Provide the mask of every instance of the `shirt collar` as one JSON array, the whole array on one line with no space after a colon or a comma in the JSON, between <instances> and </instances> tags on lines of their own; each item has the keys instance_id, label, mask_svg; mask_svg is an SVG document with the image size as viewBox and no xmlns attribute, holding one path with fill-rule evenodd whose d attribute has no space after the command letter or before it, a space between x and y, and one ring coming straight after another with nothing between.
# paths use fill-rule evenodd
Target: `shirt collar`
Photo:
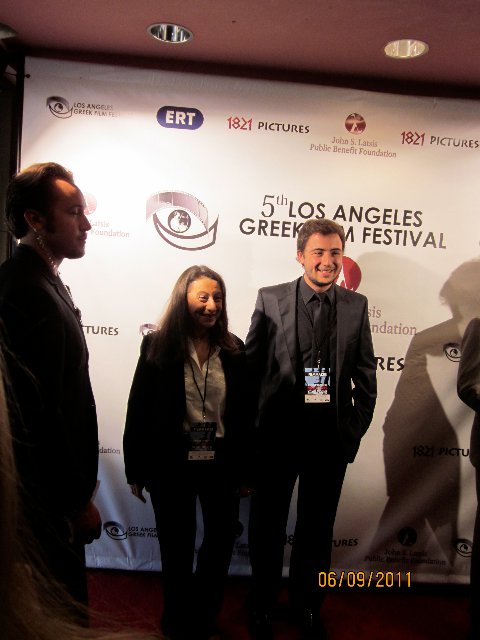
<instances>
[{"instance_id":1,"label":"shirt collar","mask_svg":"<svg viewBox=\"0 0 480 640\"><path fill-rule=\"evenodd\" d=\"M300 280L300 284L299 286L301 295L303 300L306 305L313 299L318 295L306 282L304 277L302 276ZM325 293L331 304L333 305L335 301L335 287L333 284Z\"/></svg>"},{"instance_id":2,"label":"shirt collar","mask_svg":"<svg viewBox=\"0 0 480 640\"><path fill-rule=\"evenodd\" d=\"M194 359L198 361L198 360L195 347L193 341L190 337L188 337L188 341L189 355ZM220 347L216 344L212 349L210 356L210 360L211 359L216 356L220 351Z\"/></svg>"}]
</instances>

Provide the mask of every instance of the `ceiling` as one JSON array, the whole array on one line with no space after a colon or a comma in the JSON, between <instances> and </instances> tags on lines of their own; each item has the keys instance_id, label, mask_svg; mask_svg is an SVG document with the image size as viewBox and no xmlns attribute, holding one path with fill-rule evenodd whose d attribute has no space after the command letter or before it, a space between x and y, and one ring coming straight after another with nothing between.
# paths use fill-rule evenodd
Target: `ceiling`
<instances>
[{"instance_id":1,"label":"ceiling","mask_svg":"<svg viewBox=\"0 0 480 640\"><path fill-rule=\"evenodd\" d=\"M8 51L16 55L22 53L178 69L345 85L396 91L480 98L480 0L75 0L0 0L0 22L11 26L19 35L3 41ZM417 59L404 61L388 59L383 52L384 45L392 39L417 38L429 43L430 53ZM150 24L163 21L179 23L194 32L193 40L186 44L163 44L153 39L146 31Z\"/></svg>"}]
</instances>

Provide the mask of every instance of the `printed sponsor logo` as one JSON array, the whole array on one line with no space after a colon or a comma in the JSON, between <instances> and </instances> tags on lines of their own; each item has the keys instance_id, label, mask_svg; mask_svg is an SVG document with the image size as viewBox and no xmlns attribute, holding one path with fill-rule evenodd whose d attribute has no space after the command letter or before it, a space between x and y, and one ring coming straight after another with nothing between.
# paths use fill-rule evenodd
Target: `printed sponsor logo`
<instances>
[{"instance_id":1,"label":"printed sponsor logo","mask_svg":"<svg viewBox=\"0 0 480 640\"><path fill-rule=\"evenodd\" d=\"M471 540L461 538L454 541L454 547L457 554L463 557L468 558L472 557L472 552L473 544Z\"/></svg>"},{"instance_id":2,"label":"printed sponsor logo","mask_svg":"<svg viewBox=\"0 0 480 640\"><path fill-rule=\"evenodd\" d=\"M361 282L362 276L360 268L354 260L344 255L343 260L342 269L337 280L337 284L342 287L353 291L357 290Z\"/></svg>"},{"instance_id":3,"label":"printed sponsor logo","mask_svg":"<svg viewBox=\"0 0 480 640\"><path fill-rule=\"evenodd\" d=\"M90 103L83 101L75 101L71 107L69 102L66 98L59 96L51 96L46 99L46 106L50 113L57 118L64 119L70 118L73 115L79 115L95 117L118 117L114 110L113 105L100 103Z\"/></svg>"},{"instance_id":4,"label":"printed sponsor logo","mask_svg":"<svg viewBox=\"0 0 480 640\"><path fill-rule=\"evenodd\" d=\"M450 361L455 362L459 362L461 357L461 346L457 343L448 343L444 345L443 350L445 355Z\"/></svg>"},{"instance_id":5,"label":"printed sponsor logo","mask_svg":"<svg viewBox=\"0 0 480 640\"><path fill-rule=\"evenodd\" d=\"M424 445L416 445L412 447L413 457L433 457L437 456L464 457L469 457L470 451L469 447L466 449L457 447L428 445L422 444Z\"/></svg>"},{"instance_id":6,"label":"printed sponsor logo","mask_svg":"<svg viewBox=\"0 0 480 640\"><path fill-rule=\"evenodd\" d=\"M422 133L409 131L404 131L401 133L402 145L423 146L425 141L425 132Z\"/></svg>"},{"instance_id":7,"label":"printed sponsor logo","mask_svg":"<svg viewBox=\"0 0 480 640\"><path fill-rule=\"evenodd\" d=\"M228 129L242 132L256 130L258 131L280 133L292 133L305 134L310 132L310 125L297 123L269 121L254 121L252 117L239 116L235 115L227 118Z\"/></svg>"},{"instance_id":8,"label":"printed sponsor logo","mask_svg":"<svg viewBox=\"0 0 480 640\"><path fill-rule=\"evenodd\" d=\"M253 118L246 118L242 116L231 116L227 120L229 130L230 129L241 131L252 131L252 126Z\"/></svg>"},{"instance_id":9,"label":"printed sponsor logo","mask_svg":"<svg viewBox=\"0 0 480 640\"><path fill-rule=\"evenodd\" d=\"M426 132L408 131L402 131L400 135L402 145L407 145L415 147L422 147L426 144L437 147L459 149L465 150L472 149L480 149L480 140L469 138L461 138L453 136L439 135L435 135L429 134L428 137Z\"/></svg>"},{"instance_id":10,"label":"printed sponsor logo","mask_svg":"<svg viewBox=\"0 0 480 640\"><path fill-rule=\"evenodd\" d=\"M149 334L157 330L157 325L149 323L146 323L139 326L139 333L143 336L149 335Z\"/></svg>"},{"instance_id":11,"label":"printed sponsor logo","mask_svg":"<svg viewBox=\"0 0 480 640\"><path fill-rule=\"evenodd\" d=\"M149 527L129 526L127 532L127 537L146 537L157 538L157 532L156 527Z\"/></svg>"},{"instance_id":12,"label":"printed sponsor logo","mask_svg":"<svg viewBox=\"0 0 480 640\"><path fill-rule=\"evenodd\" d=\"M344 122L345 129L352 135L348 138L337 134L327 140L318 140L311 142L308 148L310 152L316 152L346 155L352 158L356 157L361 160L367 156L377 158L394 159L398 157L396 152L381 146L378 140L374 139L368 139L362 136L366 129L366 120L359 114L353 113L348 116Z\"/></svg>"},{"instance_id":13,"label":"printed sponsor logo","mask_svg":"<svg viewBox=\"0 0 480 640\"><path fill-rule=\"evenodd\" d=\"M375 356L377 363L377 369L384 371L392 372L401 371L404 369L404 357L390 356Z\"/></svg>"},{"instance_id":14,"label":"printed sponsor logo","mask_svg":"<svg viewBox=\"0 0 480 640\"><path fill-rule=\"evenodd\" d=\"M347 547L358 546L359 542L359 538L351 538L349 539L333 539L332 542L332 546L335 547Z\"/></svg>"},{"instance_id":15,"label":"printed sponsor logo","mask_svg":"<svg viewBox=\"0 0 480 640\"><path fill-rule=\"evenodd\" d=\"M72 116L73 109L65 98L58 96L52 96L46 99L46 104L48 109L52 115L58 118L62 119L66 119Z\"/></svg>"},{"instance_id":16,"label":"printed sponsor logo","mask_svg":"<svg viewBox=\"0 0 480 640\"><path fill-rule=\"evenodd\" d=\"M366 122L363 116L357 113L352 113L347 116L345 123L345 127L348 132L354 135L358 135L364 132L366 128Z\"/></svg>"},{"instance_id":17,"label":"printed sponsor logo","mask_svg":"<svg viewBox=\"0 0 480 640\"><path fill-rule=\"evenodd\" d=\"M96 197L92 194L87 192L83 192L84 197L86 202L86 207L85 214L88 215L94 214L97 208L97 201Z\"/></svg>"},{"instance_id":18,"label":"printed sponsor logo","mask_svg":"<svg viewBox=\"0 0 480 640\"><path fill-rule=\"evenodd\" d=\"M115 336L119 336L119 329L116 327L110 327L94 325L82 325L85 333L90 335Z\"/></svg>"},{"instance_id":19,"label":"printed sponsor logo","mask_svg":"<svg viewBox=\"0 0 480 640\"><path fill-rule=\"evenodd\" d=\"M158 111L156 116L158 124L165 128L195 130L201 127L204 121L204 117L200 110L193 107L163 106Z\"/></svg>"},{"instance_id":20,"label":"printed sponsor logo","mask_svg":"<svg viewBox=\"0 0 480 640\"><path fill-rule=\"evenodd\" d=\"M218 215L209 213L206 207L196 196L181 191L161 191L150 196L146 204L146 215L147 221L151 217L156 231L164 241L176 248L190 251L204 249L215 244L218 224Z\"/></svg>"},{"instance_id":21,"label":"printed sponsor logo","mask_svg":"<svg viewBox=\"0 0 480 640\"><path fill-rule=\"evenodd\" d=\"M448 136L438 135L430 135L430 139L429 144L439 147L443 147L461 149L476 149L480 148L480 141L477 139L469 139L452 137Z\"/></svg>"},{"instance_id":22,"label":"printed sponsor logo","mask_svg":"<svg viewBox=\"0 0 480 640\"><path fill-rule=\"evenodd\" d=\"M119 450L121 449L99 447L99 454L109 454L120 455L121 451Z\"/></svg>"},{"instance_id":23,"label":"printed sponsor logo","mask_svg":"<svg viewBox=\"0 0 480 640\"><path fill-rule=\"evenodd\" d=\"M103 524L103 530L106 532L107 536L114 540L125 540L127 537L127 532L124 526L118 522L112 521L108 521Z\"/></svg>"}]
</instances>

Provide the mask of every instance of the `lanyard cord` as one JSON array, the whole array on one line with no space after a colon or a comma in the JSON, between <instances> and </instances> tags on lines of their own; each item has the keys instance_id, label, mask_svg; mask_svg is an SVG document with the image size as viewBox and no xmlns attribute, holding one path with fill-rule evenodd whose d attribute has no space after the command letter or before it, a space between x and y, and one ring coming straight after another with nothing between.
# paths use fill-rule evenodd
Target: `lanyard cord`
<instances>
[{"instance_id":1,"label":"lanyard cord","mask_svg":"<svg viewBox=\"0 0 480 640\"><path fill-rule=\"evenodd\" d=\"M207 366L206 373L204 381L204 388L203 395L197 382L192 364L191 357L189 357L189 362L195 386L202 401L202 413L204 424L206 420L206 413L205 406L207 395L207 382L209 370L209 362L211 350L209 345L209 349L207 361Z\"/></svg>"}]
</instances>

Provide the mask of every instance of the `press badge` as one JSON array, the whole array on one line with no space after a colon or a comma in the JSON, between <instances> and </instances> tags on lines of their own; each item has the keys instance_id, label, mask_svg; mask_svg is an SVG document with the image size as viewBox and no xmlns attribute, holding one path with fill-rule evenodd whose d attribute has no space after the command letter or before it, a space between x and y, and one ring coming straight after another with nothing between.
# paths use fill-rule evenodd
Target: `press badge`
<instances>
[{"instance_id":1,"label":"press badge","mask_svg":"<svg viewBox=\"0 0 480 640\"><path fill-rule=\"evenodd\" d=\"M199 422L191 424L190 428L190 443L188 455L188 460L202 461L207 460L213 460L215 457L215 452L214 447L216 431L217 426L215 422Z\"/></svg>"},{"instance_id":2,"label":"press badge","mask_svg":"<svg viewBox=\"0 0 480 640\"><path fill-rule=\"evenodd\" d=\"M331 395L330 392L330 368L318 367L304 368L305 386L305 403L329 403Z\"/></svg>"}]
</instances>

